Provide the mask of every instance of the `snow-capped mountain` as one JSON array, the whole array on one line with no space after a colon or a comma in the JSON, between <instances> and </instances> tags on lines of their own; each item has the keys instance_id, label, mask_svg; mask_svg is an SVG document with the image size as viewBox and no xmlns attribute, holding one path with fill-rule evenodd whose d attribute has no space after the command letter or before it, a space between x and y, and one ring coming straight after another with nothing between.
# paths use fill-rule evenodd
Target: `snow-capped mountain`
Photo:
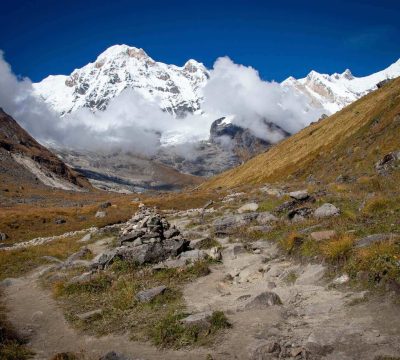
<instances>
[{"instance_id":1,"label":"snow-capped mountain","mask_svg":"<svg viewBox=\"0 0 400 360\"><path fill-rule=\"evenodd\" d=\"M35 92L49 104L57 113L64 115L85 107L94 111L105 109L110 101L121 93L124 89L133 88L149 100L155 102L163 109L177 117L183 116L188 112L195 112L201 110L202 96L202 88L207 84L210 74L203 64L193 60L189 60L181 67L174 65L169 65L155 61L141 49L124 45L116 45L109 48L99 55L96 61L72 72L69 76L61 75L49 76L40 82L34 85ZM400 59L382 71L363 77L354 77L349 69L340 74L336 73L329 75L311 71L305 78L297 79L290 77L281 83L282 87L294 89L307 97L310 103L310 108L322 109L328 115L332 114L353 102L376 88L376 84L386 79L400 76Z\"/></svg>"},{"instance_id":2,"label":"snow-capped mountain","mask_svg":"<svg viewBox=\"0 0 400 360\"><path fill-rule=\"evenodd\" d=\"M204 65L194 60L189 60L182 67L156 62L141 49L124 45L116 45L109 48L99 55L95 62L88 64L80 69L75 69L69 76L61 75L49 76L40 82L34 85L35 92L54 108L56 112L63 115L84 107L94 110L104 110L111 99L117 96L126 88L132 88L139 92L146 98L159 104L161 108L171 113L175 116L179 116L188 111L193 112L200 108L201 90L210 76Z\"/></svg>"},{"instance_id":3,"label":"snow-capped mountain","mask_svg":"<svg viewBox=\"0 0 400 360\"><path fill-rule=\"evenodd\" d=\"M305 78L297 79L290 77L281 83L283 87L290 87L295 89L309 98L311 106L324 109L325 113L329 115L334 113L370 92L376 89L378 83L386 79L390 79L400 76L400 58L398 61L383 70L365 77L354 77L349 69L340 74L336 73L331 75L325 74L321 74L315 71L311 71Z\"/></svg>"}]
</instances>

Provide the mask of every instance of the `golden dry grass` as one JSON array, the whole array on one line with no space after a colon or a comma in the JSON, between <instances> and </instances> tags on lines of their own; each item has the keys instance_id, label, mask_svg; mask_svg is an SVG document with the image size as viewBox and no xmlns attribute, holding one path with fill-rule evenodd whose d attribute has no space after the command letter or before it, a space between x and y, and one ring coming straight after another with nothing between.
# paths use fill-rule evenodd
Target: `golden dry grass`
<instances>
[{"instance_id":1,"label":"golden dry grass","mask_svg":"<svg viewBox=\"0 0 400 360\"><path fill-rule=\"evenodd\" d=\"M311 125L242 165L218 176L203 184L202 188L235 187L244 184L257 184L274 181L282 181L291 176L303 178L311 174L321 178L331 179L335 176L348 172L361 174L367 171L373 171L373 164L386 154L399 148L400 128L400 77L380 89L364 97L330 117Z\"/></svg>"}]
</instances>

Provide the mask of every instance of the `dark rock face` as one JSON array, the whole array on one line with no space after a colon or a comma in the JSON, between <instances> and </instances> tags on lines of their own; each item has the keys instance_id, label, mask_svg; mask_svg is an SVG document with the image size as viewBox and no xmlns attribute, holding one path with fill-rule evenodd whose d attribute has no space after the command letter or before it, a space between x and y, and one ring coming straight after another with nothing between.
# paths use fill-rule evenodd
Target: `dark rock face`
<instances>
[{"instance_id":1,"label":"dark rock face","mask_svg":"<svg viewBox=\"0 0 400 360\"><path fill-rule=\"evenodd\" d=\"M0 150L5 150L13 154L19 154L27 157L31 159L41 166L44 169L52 172L71 183L83 188L91 188L91 186L87 180L69 167L55 155L46 148L40 144L11 117L0 107ZM9 173L11 169L7 169Z\"/></svg>"},{"instance_id":2,"label":"dark rock face","mask_svg":"<svg viewBox=\"0 0 400 360\"><path fill-rule=\"evenodd\" d=\"M224 122L225 118L220 118L213 122L210 129L210 142L216 144L221 144L224 138L230 140L230 145L234 153L246 153L250 156L260 153L271 145L271 142L262 139L253 134L249 129L241 127L232 123ZM289 133L273 123L264 120L263 122L268 132L275 133L279 133L284 138L290 135Z\"/></svg>"},{"instance_id":3,"label":"dark rock face","mask_svg":"<svg viewBox=\"0 0 400 360\"><path fill-rule=\"evenodd\" d=\"M397 168L397 169L400 168L400 150L398 151L391 152L387 154L380 160L375 164L375 168L377 172L381 175L386 175L392 171Z\"/></svg>"}]
</instances>

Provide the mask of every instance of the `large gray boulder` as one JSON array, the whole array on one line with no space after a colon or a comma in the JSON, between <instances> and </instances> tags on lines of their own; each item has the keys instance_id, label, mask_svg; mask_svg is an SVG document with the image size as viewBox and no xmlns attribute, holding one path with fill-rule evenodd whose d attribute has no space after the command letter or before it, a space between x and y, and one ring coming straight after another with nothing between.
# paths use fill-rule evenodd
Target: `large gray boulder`
<instances>
[{"instance_id":1,"label":"large gray boulder","mask_svg":"<svg viewBox=\"0 0 400 360\"><path fill-rule=\"evenodd\" d=\"M309 196L307 190L300 190L298 191L290 192L289 195L292 198L298 200L304 200L308 198Z\"/></svg>"},{"instance_id":2,"label":"large gray boulder","mask_svg":"<svg viewBox=\"0 0 400 360\"><path fill-rule=\"evenodd\" d=\"M214 229L216 234L219 235L229 234L235 231L238 227L248 225L252 221L257 219L259 213L253 212L249 213L246 213L238 215L228 215L218 219L214 223Z\"/></svg>"},{"instance_id":3,"label":"large gray boulder","mask_svg":"<svg viewBox=\"0 0 400 360\"><path fill-rule=\"evenodd\" d=\"M329 203L326 203L324 204L315 210L314 215L317 218L324 218L328 217L337 216L340 214L340 210L335 206L334 205Z\"/></svg>"},{"instance_id":4,"label":"large gray boulder","mask_svg":"<svg viewBox=\"0 0 400 360\"><path fill-rule=\"evenodd\" d=\"M252 212L257 211L258 207L259 207L257 203L248 203L242 206L237 210L239 214L241 214L247 212Z\"/></svg>"}]
</instances>

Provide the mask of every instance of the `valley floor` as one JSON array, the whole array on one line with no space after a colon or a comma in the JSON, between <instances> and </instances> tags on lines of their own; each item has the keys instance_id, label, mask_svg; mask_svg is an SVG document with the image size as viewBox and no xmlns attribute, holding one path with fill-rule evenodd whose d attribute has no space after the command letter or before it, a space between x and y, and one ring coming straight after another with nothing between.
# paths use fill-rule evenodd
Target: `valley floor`
<instances>
[{"instance_id":1,"label":"valley floor","mask_svg":"<svg viewBox=\"0 0 400 360\"><path fill-rule=\"evenodd\" d=\"M28 345L35 353L35 359L50 359L57 353L74 353L82 359L95 360L111 350L119 352L133 359L258 359L344 359L395 359L400 353L400 312L396 298L359 289L335 282L327 275L328 267L319 263L303 263L281 252L275 242L257 240L249 248L233 236L216 238L222 248L222 262L211 265L211 273L186 284L182 288L183 298L187 312L196 314L206 311L223 311L233 326L218 334L214 342L204 347L191 347L181 350L160 349L147 342L132 341L129 334L113 334L97 337L83 333L71 325L66 319L63 309L50 290L43 286L43 276L55 267L51 265L42 266L21 277L3 281L6 305L9 319L16 329L28 339ZM201 237L210 235L210 228L191 225L196 214L172 212L169 216L171 221L180 228L185 228L188 237L196 235ZM95 256L105 251L114 239L104 235L92 241L87 246ZM278 294L282 304L261 302L252 307L247 304L264 292Z\"/></svg>"}]
</instances>

